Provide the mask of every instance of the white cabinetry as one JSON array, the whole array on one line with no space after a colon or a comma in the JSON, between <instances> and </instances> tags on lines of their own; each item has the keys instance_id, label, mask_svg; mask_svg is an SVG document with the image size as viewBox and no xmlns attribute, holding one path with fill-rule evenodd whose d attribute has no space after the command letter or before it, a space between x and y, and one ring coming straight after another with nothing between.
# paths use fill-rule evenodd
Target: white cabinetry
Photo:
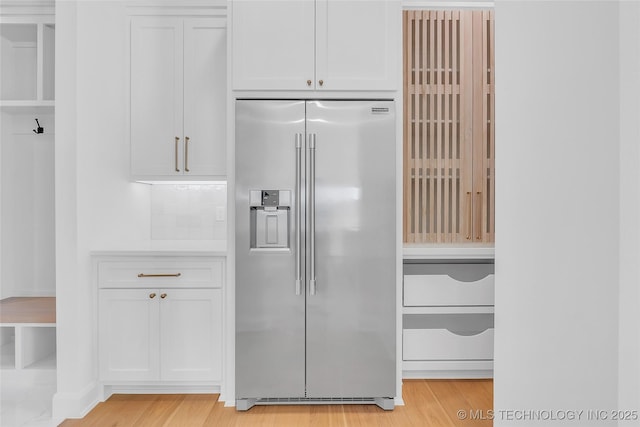
<instances>
[{"instance_id":1,"label":"white cabinetry","mask_svg":"<svg viewBox=\"0 0 640 427\"><path fill-rule=\"evenodd\" d=\"M236 0L232 2L233 12L233 89L238 90L320 90L325 91L396 90L398 86L397 66L400 60L400 2L396 0L304 0L296 1L250 0Z\"/></svg>"},{"instance_id":2,"label":"white cabinetry","mask_svg":"<svg viewBox=\"0 0 640 427\"><path fill-rule=\"evenodd\" d=\"M420 378L451 377L455 378L476 377L491 377L493 366L493 344L494 322L493 318L494 284L493 263L487 260L477 261L432 261L425 262L404 262L403 322L403 376L409 378Z\"/></svg>"},{"instance_id":3,"label":"white cabinetry","mask_svg":"<svg viewBox=\"0 0 640 427\"><path fill-rule=\"evenodd\" d=\"M143 257L130 256L98 258L95 264L99 289L98 304L99 379L105 384L174 382L189 383L220 383L222 376L222 284L224 280L224 259L217 257Z\"/></svg>"},{"instance_id":4,"label":"white cabinetry","mask_svg":"<svg viewBox=\"0 0 640 427\"><path fill-rule=\"evenodd\" d=\"M131 177L136 180L199 180L226 179L226 26L224 18L214 17L136 16L131 18L130 114L131 162Z\"/></svg>"},{"instance_id":5,"label":"white cabinetry","mask_svg":"<svg viewBox=\"0 0 640 427\"><path fill-rule=\"evenodd\" d=\"M0 79L0 98L3 109L19 107L54 107L54 97L55 27L51 18L29 17L32 22L25 22L19 19L14 22L5 18L0 26L0 66L1 70Z\"/></svg>"}]
</instances>

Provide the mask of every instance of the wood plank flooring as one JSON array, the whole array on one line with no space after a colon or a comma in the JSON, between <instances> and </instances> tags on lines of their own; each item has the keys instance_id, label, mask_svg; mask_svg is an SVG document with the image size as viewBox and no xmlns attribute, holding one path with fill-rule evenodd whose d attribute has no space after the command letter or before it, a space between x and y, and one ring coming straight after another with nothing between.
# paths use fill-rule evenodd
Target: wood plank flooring
<instances>
[{"instance_id":1,"label":"wood plank flooring","mask_svg":"<svg viewBox=\"0 0 640 427\"><path fill-rule=\"evenodd\" d=\"M113 395L106 401L98 405L83 419L70 419L63 422L60 427L93 426L125 427L132 426L175 426L194 427L207 426L242 427L249 426L272 427L336 427L340 426L359 427L383 426L450 427L477 427L492 426L492 421L484 417L493 406L493 380L404 380L403 395L405 406L399 406L393 411L384 411L373 405L256 406L246 412L240 412L217 401L219 395ZM457 411L464 411L468 419L460 419ZM469 419L470 411L474 411L475 419Z\"/></svg>"}]
</instances>

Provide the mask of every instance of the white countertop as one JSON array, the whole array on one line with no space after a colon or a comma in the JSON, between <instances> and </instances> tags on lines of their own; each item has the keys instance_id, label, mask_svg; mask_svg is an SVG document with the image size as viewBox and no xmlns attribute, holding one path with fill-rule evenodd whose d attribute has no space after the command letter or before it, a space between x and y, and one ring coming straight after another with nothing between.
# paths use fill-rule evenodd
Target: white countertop
<instances>
[{"instance_id":1,"label":"white countertop","mask_svg":"<svg viewBox=\"0 0 640 427\"><path fill-rule=\"evenodd\" d=\"M496 256L494 246L469 244L464 246L452 244L414 245L409 244L403 246L403 259L492 259Z\"/></svg>"},{"instance_id":2,"label":"white countertop","mask_svg":"<svg viewBox=\"0 0 640 427\"><path fill-rule=\"evenodd\" d=\"M227 248L226 241L204 241L200 243L192 241L179 242L175 241L154 241L149 247L143 248L112 248L97 250L93 250L89 253L93 256L220 256L227 257Z\"/></svg>"}]
</instances>

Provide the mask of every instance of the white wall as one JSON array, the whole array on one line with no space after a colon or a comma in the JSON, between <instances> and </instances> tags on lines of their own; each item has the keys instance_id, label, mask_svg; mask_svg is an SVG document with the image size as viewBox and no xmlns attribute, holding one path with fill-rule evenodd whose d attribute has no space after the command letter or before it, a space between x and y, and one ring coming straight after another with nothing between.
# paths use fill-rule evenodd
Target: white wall
<instances>
[{"instance_id":1,"label":"white wall","mask_svg":"<svg viewBox=\"0 0 640 427\"><path fill-rule=\"evenodd\" d=\"M1 195L2 259L0 298L16 296L50 296L55 294L54 219L54 195L53 176L54 130L53 115L33 112L17 113L2 113L2 123L1 142L2 160L0 169L2 177ZM45 129L45 133L37 135L32 132L36 116Z\"/></svg>"},{"instance_id":2,"label":"white wall","mask_svg":"<svg viewBox=\"0 0 640 427\"><path fill-rule=\"evenodd\" d=\"M618 408L618 327L620 178L618 37L618 2L592 1L496 1L496 212L495 391L495 425L580 425L573 421L532 421L520 419L509 420L509 410L609 410Z\"/></svg>"},{"instance_id":3,"label":"white wall","mask_svg":"<svg viewBox=\"0 0 640 427\"><path fill-rule=\"evenodd\" d=\"M619 398L618 407L622 409L640 409L640 332L640 152L640 2L622 1L620 5L620 126L621 133L620 158L620 300L619 329Z\"/></svg>"}]
</instances>

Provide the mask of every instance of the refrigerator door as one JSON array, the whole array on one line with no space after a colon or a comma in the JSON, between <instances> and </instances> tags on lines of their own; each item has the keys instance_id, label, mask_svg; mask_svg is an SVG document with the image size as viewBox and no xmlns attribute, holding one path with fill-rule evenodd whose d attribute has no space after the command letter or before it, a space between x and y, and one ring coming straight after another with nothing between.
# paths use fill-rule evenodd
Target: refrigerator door
<instances>
[{"instance_id":1,"label":"refrigerator door","mask_svg":"<svg viewBox=\"0 0 640 427\"><path fill-rule=\"evenodd\" d=\"M243 398L305 397L305 291L296 292L296 276L304 274L302 259L297 247L298 232L303 233L304 221L296 221L298 203L296 178L299 174L304 187L304 161L305 101L277 101L237 100L236 105L236 292L236 397ZM252 236L250 221L255 229Z\"/></svg>"},{"instance_id":2,"label":"refrigerator door","mask_svg":"<svg viewBox=\"0 0 640 427\"><path fill-rule=\"evenodd\" d=\"M395 114L393 101L310 101L307 106L308 160L308 188L316 187L312 195L309 190L308 210L315 206L315 216L308 212L307 262L308 286L307 307L307 396L311 398L332 397L395 397L395 329L396 325L395 306L396 195L395 186ZM311 234L315 230L315 239Z\"/></svg>"}]
</instances>

